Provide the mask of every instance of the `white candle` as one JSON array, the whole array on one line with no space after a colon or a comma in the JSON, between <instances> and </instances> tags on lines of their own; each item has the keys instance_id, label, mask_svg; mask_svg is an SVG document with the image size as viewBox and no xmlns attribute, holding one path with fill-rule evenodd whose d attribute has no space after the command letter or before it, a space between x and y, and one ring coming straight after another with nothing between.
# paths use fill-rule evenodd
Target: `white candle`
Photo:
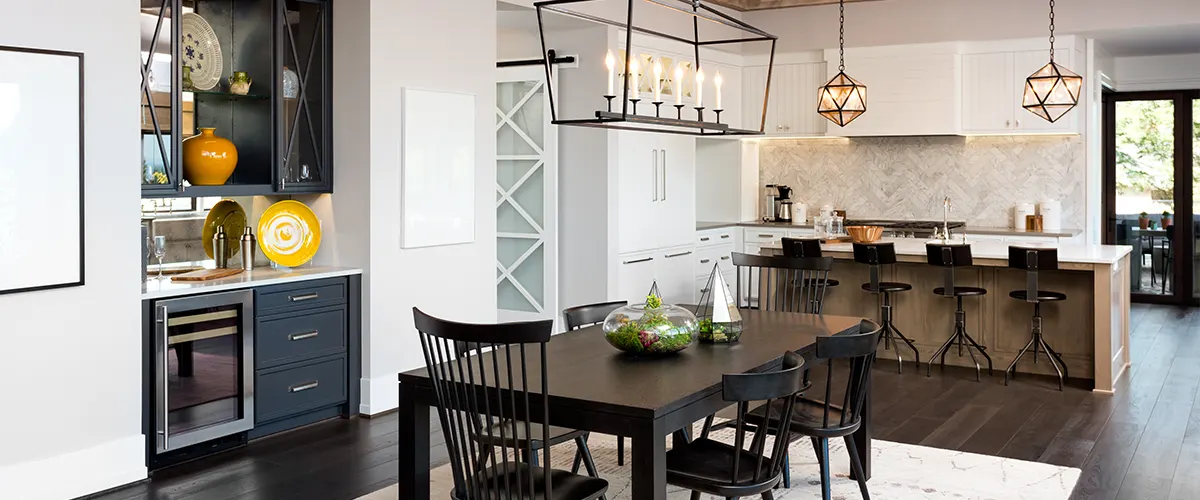
<instances>
[{"instance_id":1,"label":"white candle","mask_svg":"<svg viewBox=\"0 0 1200 500\"><path fill-rule=\"evenodd\" d=\"M673 85L673 89L676 99L676 105L682 105L683 90L682 85L684 74L684 68L682 63L678 63L675 70L675 77Z\"/></svg>"},{"instance_id":2,"label":"white candle","mask_svg":"<svg viewBox=\"0 0 1200 500\"><path fill-rule=\"evenodd\" d=\"M696 107L703 107L703 86L705 78L704 73L702 69L698 69L696 74L695 83Z\"/></svg>"},{"instance_id":3,"label":"white candle","mask_svg":"<svg viewBox=\"0 0 1200 500\"><path fill-rule=\"evenodd\" d=\"M714 83L716 90L716 96L715 100L716 104L714 109L719 110L723 109L722 106L722 87L723 79L721 74L718 69L714 77Z\"/></svg>"},{"instance_id":4,"label":"white candle","mask_svg":"<svg viewBox=\"0 0 1200 500\"><path fill-rule=\"evenodd\" d=\"M639 99L638 71L639 69L637 60L631 59L629 63L629 70L628 72L630 99Z\"/></svg>"},{"instance_id":5,"label":"white candle","mask_svg":"<svg viewBox=\"0 0 1200 500\"><path fill-rule=\"evenodd\" d=\"M656 60L653 67L654 81L654 102L662 102L661 96L662 86L662 79L661 79L663 68L660 60Z\"/></svg>"},{"instance_id":6,"label":"white candle","mask_svg":"<svg viewBox=\"0 0 1200 500\"><path fill-rule=\"evenodd\" d=\"M604 61L608 71L607 91L606 95L610 96L614 95L615 65L615 58L613 52L608 50Z\"/></svg>"}]
</instances>

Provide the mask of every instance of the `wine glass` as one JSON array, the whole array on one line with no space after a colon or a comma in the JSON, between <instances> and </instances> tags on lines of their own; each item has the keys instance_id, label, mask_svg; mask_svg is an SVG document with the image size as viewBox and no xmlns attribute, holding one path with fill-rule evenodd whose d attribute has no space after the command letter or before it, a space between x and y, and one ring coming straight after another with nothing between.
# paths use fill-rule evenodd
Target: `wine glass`
<instances>
[{"instance_id":1,"label":"wine glass","mask_svg":"<svg viewBox=\"0 0 1200 500\"><path fill-rule=\"evenodd\" d=\"M160 280L164 279L163 270L163 260L167 252L167 242L165 236L154 236L154 254L158 262L159 269L158 270L158 279Z\"/></svg>"}]
</instances>

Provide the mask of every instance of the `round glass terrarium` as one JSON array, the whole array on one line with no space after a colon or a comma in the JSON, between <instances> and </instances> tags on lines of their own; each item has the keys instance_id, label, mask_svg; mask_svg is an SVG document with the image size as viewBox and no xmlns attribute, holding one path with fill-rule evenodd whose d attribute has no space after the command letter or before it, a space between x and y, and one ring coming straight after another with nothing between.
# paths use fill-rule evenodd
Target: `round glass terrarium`
<instances>
[{"instance_id":1,"label":"round glass terrarium","mask_svg":"<svg viewBox=\"0 0 1200 500\"><path fill-rule=\"evenodd\" d=\"M629 305L616 309L607 316L603 325L603 330L608 343L619 350L636 355L663 355L678 352L690 346L696 340L697 326L696 318L692 312L681 307L662 304L658 297L650 296L646 304Z\"/></svg>"}]
</instances>

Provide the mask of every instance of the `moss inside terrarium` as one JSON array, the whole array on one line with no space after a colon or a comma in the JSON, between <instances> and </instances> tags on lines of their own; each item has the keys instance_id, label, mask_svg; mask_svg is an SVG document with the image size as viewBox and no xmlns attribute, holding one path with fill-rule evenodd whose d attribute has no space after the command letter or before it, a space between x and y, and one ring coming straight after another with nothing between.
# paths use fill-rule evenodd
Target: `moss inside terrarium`
<instances>
[{"instance_id":1,"label":"moss inside terrarium","mask_svg":"<svg viewBox=\"0 0 1200 500\"><path fill-rule=\"evenodd\" d=\"M732 322L714 322L709 318L704 318L699 321L698 326L698 339L704 342L721 343L726 343L735 342L739 340L742 333L742 324L740 321Z\"/></svg>"},{"instance_id":2,"label":"moss inside terrarium","mask_svg":"<svg viewBox=\"0 0 1200 500\"><path fill-rule=\"evenodd\" d=\"M663 314L647 306L645 315L638 320L632 320L627 317L623 317L619 319L621 326L606 334L609 342L622 351L637 353L671 353L682 349L691 343L691 333L685 325L675 325Z\"/></svg>"}]
</instances>

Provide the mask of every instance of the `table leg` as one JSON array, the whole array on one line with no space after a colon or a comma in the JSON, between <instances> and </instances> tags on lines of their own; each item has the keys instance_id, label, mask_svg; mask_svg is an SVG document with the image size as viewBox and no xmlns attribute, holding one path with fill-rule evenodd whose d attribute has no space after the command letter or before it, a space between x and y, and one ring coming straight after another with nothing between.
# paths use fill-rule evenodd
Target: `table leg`
<instances>
[{"instance_id":1,"label":"table leg","mask_svg":"<svg viewBox=\"0 0 1200 500\"><path fill-rule=\"evenodd\" d=\"M418 500L428 500L430 496L430 432L430 405L417 396L411 385L401 384L399 390L399 421L398 425L399 457L399 498Z\"/></svg>"},{"instance_id":2,"label":"table leg","mask_svg":"<svg viewBox=\"0 0 1200 500\"><path fill-rule=\"evenodd\" d=\"M873 428L872 407L872 401L873 372L867 378L864 389L866 393L862 411L862 422L860 428L853 436L856 447L861 456L862 466L866 481L871 478L871 459L872 453L871 444ZM853 472L850 477L857 480Z\"/></svg>"},{"instance_id":3,"label":"table leg","mask_svg":"<svg viewBox=\"0 0 1200 500\"><path fill-rule=\"evenodd\" d=\"M639 425L632 435L632 457L630 469L631 477L631 500L666 500L666 471L665 462L666 448L665 444L666 432L662 420L656 420Z\"/></svg>"}]
</instances>

